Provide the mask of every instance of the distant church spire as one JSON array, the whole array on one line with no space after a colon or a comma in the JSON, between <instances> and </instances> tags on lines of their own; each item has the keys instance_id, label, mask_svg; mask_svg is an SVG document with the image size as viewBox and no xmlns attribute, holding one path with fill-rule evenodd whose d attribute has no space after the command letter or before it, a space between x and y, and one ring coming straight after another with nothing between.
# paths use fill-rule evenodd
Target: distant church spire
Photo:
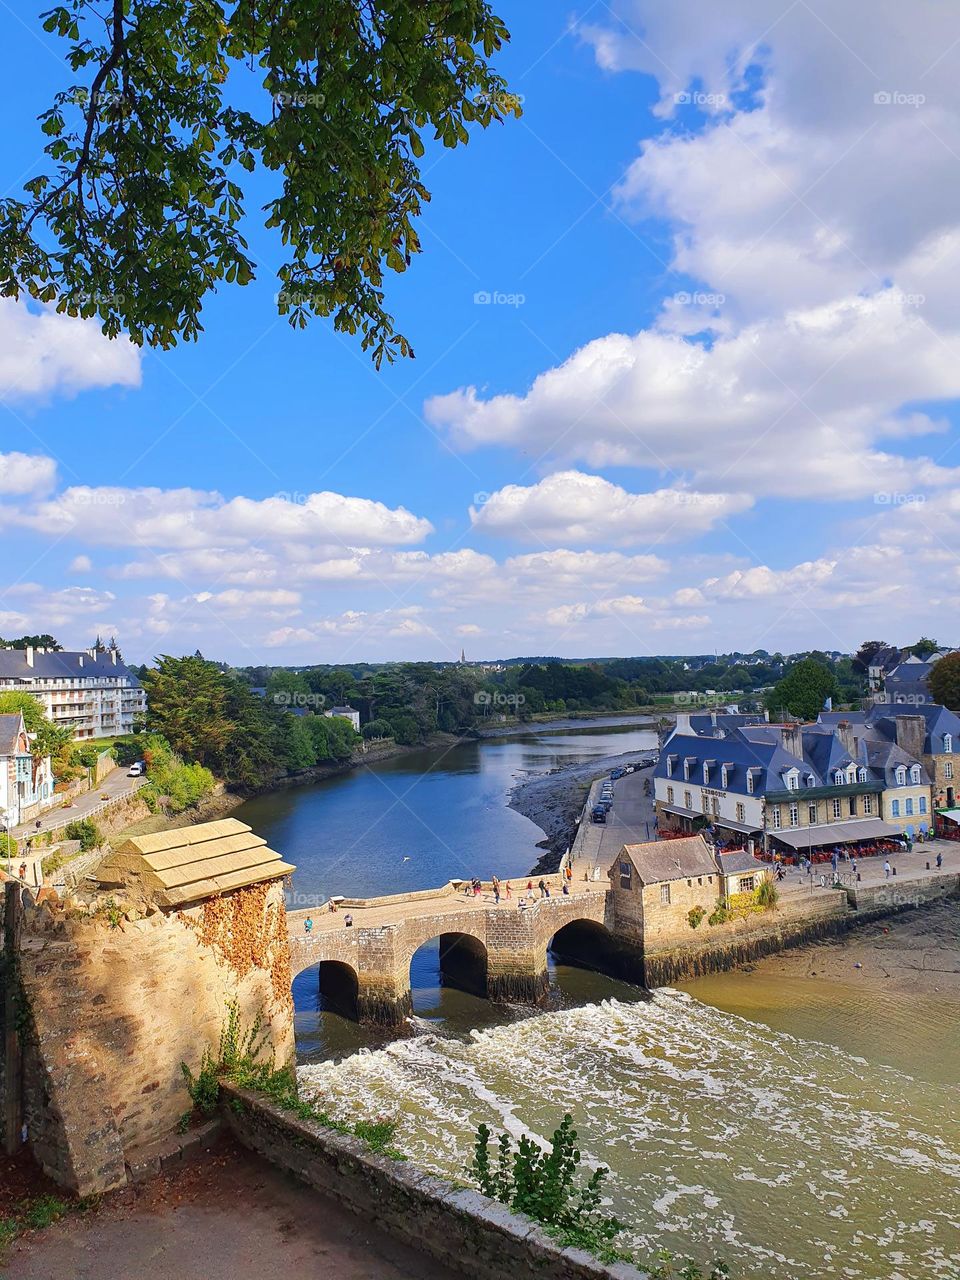
<instances>
[{"instance_id":1,"label":"distant church spire","mask_svg":"<svg viewBox=\"0 0 960 1280\"><path fill-rule=\"evenodd\" d=\"M462 648L460 658L460 664L465 664L466 662L465 654L465 650L466 649Z\"/></svg>"}]
</instances>

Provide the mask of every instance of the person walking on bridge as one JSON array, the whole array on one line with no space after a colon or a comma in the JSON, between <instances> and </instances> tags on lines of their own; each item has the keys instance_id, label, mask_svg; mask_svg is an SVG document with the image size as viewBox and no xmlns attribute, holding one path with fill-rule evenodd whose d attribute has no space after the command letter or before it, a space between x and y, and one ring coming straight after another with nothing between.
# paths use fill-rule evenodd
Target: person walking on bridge
<instances>
[{"instance_id":1,"label":"person walking on bridge","mask_svg":"<svg viewBox=\"0 0 960 1280\"><path fill-rule=\"evenodd\" d=\"M491 885L493 892L495 904L499 906L500 896L500 882L498 877L492 875L491 880Z\"/></svg>"},{"instance_id":2,"label":"person walking on bridge","mask_svg":"<svg viewBox=\"0 0 960 1280\"><path fill-rule=\"evenodd\" d=\"M542 899L548 896L546 883L542 877L538 884L538 888Z\"/></svg>"},{"instance_id":3,"label":"person walking on bridge","mask_svg":"<svg viewBox=\"0 0 960 1280\"><path fill-rule=\"evenodd\" d=\"M512 888L511 883L507 881L504 886L504 893L507 900L511 900L512 896Z\"/></svg>"},{"instance_id":4,"label":"person walking on bridge","mask_svg":"<svg viewBox=\"0 0 960 1280\"><path fill-rule=\"evenodd\" d=\"M304 928L305 934L309 936L312 932L313 928L313 923L312 919L309 915L304 921Z\"/></svg>"}]
</instances>

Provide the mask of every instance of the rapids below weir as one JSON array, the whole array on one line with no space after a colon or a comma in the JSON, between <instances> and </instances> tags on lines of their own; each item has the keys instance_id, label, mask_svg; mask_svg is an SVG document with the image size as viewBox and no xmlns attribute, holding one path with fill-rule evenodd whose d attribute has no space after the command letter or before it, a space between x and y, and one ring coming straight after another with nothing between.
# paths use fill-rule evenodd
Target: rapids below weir
<instances>
[{"instance_id":1,"label":"rapids below weir","mask_svg":"<svg viewBox=\"0 0 960 1280\"><path fill-rule=\"evenodd\" d=\"M960 1275L960 1085L922 1080L826 1043L796 1037L702 1003L686 993L664 987L650 1000L616 999L525 1017L460 1036L432 1034L424 1023L419 1034L342 1060L300 1067L303 1092L322 1097L327 1109L347 1117L390 1115L401 1123L396 1142L420 1167L466 1182L473 1135L481 1120L497 1132L548 1138L567 1110L574 1116L585 1166L607 1165L609 1205L626 1226L621 1242L650 1257L663 1248L705 1263L722 1256L734 1277L797 1280L834 1276L857 1280L953 1280Z\"/></svg>"}]
</instances>

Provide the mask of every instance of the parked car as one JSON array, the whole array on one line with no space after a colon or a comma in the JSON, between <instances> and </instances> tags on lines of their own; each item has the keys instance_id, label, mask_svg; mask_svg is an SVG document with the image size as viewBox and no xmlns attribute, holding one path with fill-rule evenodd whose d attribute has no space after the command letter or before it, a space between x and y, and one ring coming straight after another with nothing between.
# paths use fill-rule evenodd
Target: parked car
<instances>
[{"instance_id":1,"label":"parked car","mask_svg":"<svg viewBox=\"0 0 960 1280\"><path fill-rule=\"evenodd\" d=\"M612 771L610 776L612 780L617 780L623 777L626 771L622 768L617 768Z\"/></svg>"},{"instance_id":2,"label":"parked car","mask_svg":"<svg viewBox=\"0 0 960 1280\"><path fill-rule=\"evenodd\" d=\"M597 808L603 808L606 813L613 805L613 797L601 797L601 798L594 807Z\"/></svg>"},{"instance_id":3,"label":"parked car","mask_svg":"<svg viewBox=\"0 0 960 1280\"><path fill-rule=\"evenodd\" d=\"M145 764L142 762L135 762L129 768L126 776L131 777L137 777L145 775Z\"/></svg>"},{"instance_id":4,"label":"parked car","mask_svg":"<svg viewBox=\"0 0 960 1280\"><path fill-rule=\"evenodd\" d=\"M606 809L599 805L594 807L591 813L591 820L595 823L606 823Z\"/></svg>"}]
</instances>

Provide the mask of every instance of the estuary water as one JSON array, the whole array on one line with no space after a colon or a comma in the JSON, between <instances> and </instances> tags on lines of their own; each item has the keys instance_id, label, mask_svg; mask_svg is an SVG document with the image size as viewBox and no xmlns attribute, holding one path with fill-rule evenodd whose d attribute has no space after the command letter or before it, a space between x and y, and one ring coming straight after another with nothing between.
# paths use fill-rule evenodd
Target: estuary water
<instances>
[{"instance_id":1,"label":"estuary water","mask_svg":"<svg viewBox=\"0 0 960 1280\"><path fill-rule=\"evenodd\" d=\"M308 972L295 985L301 1085L333 1112L347 1117L390 1115L400 1122L397 1143L421 1166L464 1182L476 1126L547 1138L568 1110L575 1120L585 1161L607 1165L610 1205L625 1224L623 1243L649 1255L664 1247L705 1264L720 1255L740 1280L960 1280L960 1003L956 981L960 906L953 903L902 917L855 944L862 968L845 942L767 959L748 971L714 975L646 998L634 988L587 971L558 966L553 970L554 1006L548 1013L495 1005L440 985L435 950L418 951L411 968L415 1013L408 1038L388 1042L317 1008L316 977ZM538 828L506 807L506 792L526 771L543 772L563 762L651 746L646 734L605 731L459 745L448 753L414 753L321 785L253 801L238 813L298 866L294 891L367 893L433 885L451 876L525 871L537 859ZM885 986L893 954L919 956L927 981L915 990Z\"/></svg>"}]
</instances>

